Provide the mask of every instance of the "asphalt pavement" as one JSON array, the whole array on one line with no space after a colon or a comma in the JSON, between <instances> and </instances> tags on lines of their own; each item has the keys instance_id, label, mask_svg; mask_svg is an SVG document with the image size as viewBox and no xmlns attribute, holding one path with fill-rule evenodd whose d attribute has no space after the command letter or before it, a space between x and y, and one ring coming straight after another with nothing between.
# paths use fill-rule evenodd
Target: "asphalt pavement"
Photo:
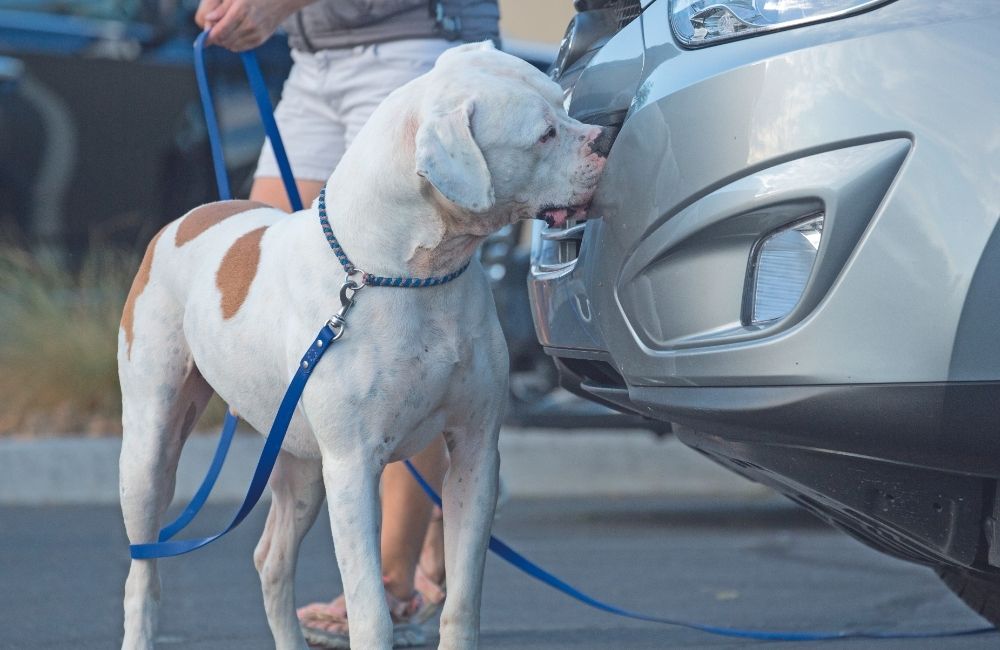
<instances>
[{"instance_id":1,"label":"asphalt pavement","mask_svg":"<svg viewBox=\"0 0 1000 650\"><path fill-rule=\"evenodd\" d=\"M881 630L914 631L980 627L984 623L949 593L929 570L878 554L777 498L513 499L494 526L496 535L578 587L624 607L719 625L792 630ZM128 566L125 536L116 506L0 506L0 649L64 648L105 650L120 645L122 587ZM799 643L754 642L720 637L680 628L623 620L583 606L528 578L491 556L488 561L483 604L482 649L513 649L780 648L952 649L1000 647L1000 634L952 639ZM251 555L267 507L262 505L240 528L225 539L195 553L162 562L163 594L159 647L199 650L251 650L272 648ZM302 603L332 596L339 588L327 521L323 515L304 543L297 582L297 600ZM231 515L232 506L209 506L192 528L191 535L211 533Z\"/></svg>"}]
</instances>

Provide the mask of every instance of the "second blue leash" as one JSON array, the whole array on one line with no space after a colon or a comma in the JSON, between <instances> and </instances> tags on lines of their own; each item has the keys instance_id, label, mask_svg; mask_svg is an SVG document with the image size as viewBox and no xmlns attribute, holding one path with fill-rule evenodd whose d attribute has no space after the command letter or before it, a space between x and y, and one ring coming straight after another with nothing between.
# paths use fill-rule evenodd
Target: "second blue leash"
<instances>
[{"instance_id":1,"label":"second blue leash","mask_svg":"<svg viewBox=\"0 0 1000 650\"><path fill-rule=\"evenodd\" d=\"M912 633L848 631L826 632L768 631L716 626L651 615L624 609L597 599L581 591L523 556L497 537L492 535L489 539L489 550L522 572L571 598L588 606L616 616L691 629L720 636L758 640L781 641L819 641L855 638L878 639L912 639L968 636L996 632L995 628L988 627L942 632ZM406 460L405 464L416 481L435 505L442 507L441 498L434 489L419 473L410 460Z\"/></svg>"}]
</instances>

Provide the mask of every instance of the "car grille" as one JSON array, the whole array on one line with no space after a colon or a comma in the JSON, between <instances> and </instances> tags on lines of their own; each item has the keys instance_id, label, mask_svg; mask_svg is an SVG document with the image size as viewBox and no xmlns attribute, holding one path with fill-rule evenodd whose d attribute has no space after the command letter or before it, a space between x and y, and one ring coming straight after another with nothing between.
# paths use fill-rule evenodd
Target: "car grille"
<instances>
[{"instance_id":1,"label":"car grille","mask_svg":"<svg viewBox=\"0 0 1000 650\"><path fill-rule=\"evenodd\" d=\"M543 226L540 233L539 250L535 258L535 264L539 272L546 272L559 270L569 267L577 259L586 224L569 220L564 227L549 227Z\"/></svg>"},{"instance_id":2,"label":"car grille","mask_svg":"<svg viewBox=\"0 0 1000 650\"><path fill-rule=\"evenodd\" d=\"M615 0L612 5L614 9L618 22L619 29L623 28L631 22L641 14L642 9L640 0Z\"/></svg>"}]
</instances>

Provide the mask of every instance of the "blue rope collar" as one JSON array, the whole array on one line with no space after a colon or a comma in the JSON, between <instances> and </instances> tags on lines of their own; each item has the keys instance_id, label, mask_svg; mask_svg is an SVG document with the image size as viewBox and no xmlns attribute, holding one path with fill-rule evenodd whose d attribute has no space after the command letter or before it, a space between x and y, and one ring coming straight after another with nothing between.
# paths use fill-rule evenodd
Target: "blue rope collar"
<instances>
[{"instance_id":1,"label":"blue rope collar","mask_svg":"<svg viewBox=\"0 0 1000 650\"><path fill-rule=\"evenodd\" d=\"M374 275L358 269L350 260L335 236L330 225L325 204L325 185L320 192L318 200L319 219L324 233L329 244L348 276L360 272L363 276L363 284L371 286L408 287L414 288L435 286L447 283L459 277L468 267L471 262L471 258L457 270L446 275L425 278L403 277L390 277Z\"/></svg>"}]
</instances>

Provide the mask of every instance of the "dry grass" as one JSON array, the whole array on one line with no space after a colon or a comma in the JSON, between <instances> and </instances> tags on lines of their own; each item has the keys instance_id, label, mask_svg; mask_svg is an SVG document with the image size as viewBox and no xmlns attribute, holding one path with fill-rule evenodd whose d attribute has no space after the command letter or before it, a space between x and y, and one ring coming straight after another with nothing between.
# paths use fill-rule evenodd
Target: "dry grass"
<instances>
[{"instance_id":1,"label":"dry grass","mask_svg":"<svg viewBox=\"0 0 1000 650\"><path fill-rule=\"evenodd\" d=\"M137 262L134 256L115 251L103 251L89 255L78 272L67 271L54 254L31 255L23 250L7 247L0 250L0 399L4 405L0 413L0 433L104 433L120 431L120 398L116 366L118 320Z\"/></svg>"},{"instance_id":2,"label":"dry grass","mask_svg":"<svg viewBox=\"0 0 1000 650\"><path fill-rule=\"evenodd\" d=\"M137 254L103 247L88 255L78 271L68 271L55 254L30 254L20 248L0 246L0 435L75 434L99 435L120 433L120 396L116 363L117 340L121 310L140 258ZM219 421L224 408L221 403L212 406L209 421Z\"/></svg>"}]
</instances>

